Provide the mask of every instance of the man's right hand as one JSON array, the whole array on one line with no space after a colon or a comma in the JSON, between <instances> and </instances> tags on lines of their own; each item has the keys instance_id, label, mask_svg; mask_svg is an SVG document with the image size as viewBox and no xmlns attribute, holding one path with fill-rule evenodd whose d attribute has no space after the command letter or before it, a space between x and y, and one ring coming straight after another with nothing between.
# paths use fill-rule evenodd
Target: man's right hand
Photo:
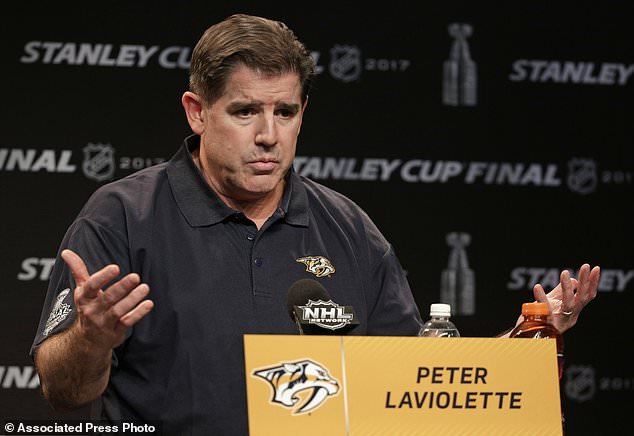
<instances>
[{"instance_id":1,"label":"man's right hand","mask_svg":"<svg viewBox=\"0 0 634 436\"><path fill-rule=\"evenodd\" d=\"M76 283L74 294L74 300L77 312L77 324L75 333L80 335L86 340L102 351L111 350L122 343L125 337L126 329L133 325L149 313L153 307L153 301L143 299L149 294L149 285L140 282L139 274L133 273L127 275L111 285L104 292L103 287L119 275L121 269L116 265L109 265L90 275L83 259L69 248L62 251L61 256L70 269Z\"/></svg>"},{"instance_id":2,"label":"man's right hand","mask_svg":"<svg viewBox=\"0 0 634 436\"><path fill-rule=\"evenodd\" d=\"M55 409L60 410L72 409L93 400L103 393L107 386L111 368L112 350L123 342L126 330L150 312L154 305L152 301L144 299L149 291L149 285L140 283L140 276L132 272L111 285L104 291L104 287L119 275L121 269L116 265L109 265L90 275L81 257L72 251L67 249L60 254L72 272L76 284L74 298L77 314L75 321L68 329L49 337L41 343L35 355L35 361L44 395Z\"/></svg>"}]
</instances>

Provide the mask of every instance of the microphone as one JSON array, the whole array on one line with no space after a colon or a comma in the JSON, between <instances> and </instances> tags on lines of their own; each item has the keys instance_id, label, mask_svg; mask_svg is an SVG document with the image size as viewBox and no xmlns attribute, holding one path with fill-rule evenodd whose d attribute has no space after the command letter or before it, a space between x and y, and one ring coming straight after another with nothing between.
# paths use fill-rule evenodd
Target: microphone
<instances>
[{"instance_id":1,"label":"microphone","mask_svg":"<svg viewBox=\"0 0 634 436\"><path fill-rule=\"evenodd\" d=\"M296 324L301 334L329 335L346 333L357 326L359 322L352 306L342 306L332 301L328 292L322 284L312 279L300 279L291 285L287 294L287 309L290 317Z\"/></svg>"}]
</instances>

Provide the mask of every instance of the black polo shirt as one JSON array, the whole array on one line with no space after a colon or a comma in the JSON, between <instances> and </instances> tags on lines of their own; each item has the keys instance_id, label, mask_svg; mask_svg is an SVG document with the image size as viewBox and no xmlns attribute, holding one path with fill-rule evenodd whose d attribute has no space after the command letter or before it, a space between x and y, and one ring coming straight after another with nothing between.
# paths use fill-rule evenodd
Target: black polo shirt
<instances>
[{"instance_id":1,"label":"black polo shirt","mask_svg":"<svg viewBox=\"0 0 634 436\"><path fill-rule=\"evenodd\" d=\"M84 259L91 273L110 263L119 264L123 275L136 271L151 288L149 297L155 302L154 310L131 329L124 343L114 350L110 384L93 409L97 415L111 420L160 421L168 434L244 435L248 432L242 334L249 333L272 334L298 334L286 310L287 289L298 279L311 278L320 281L339 305L352 305L361 322L352 335L416 335L421 324L420 316L403 271L392 248L366 214L351 199L290 171L281 205L260 230L242 214L225 205L207 185L190 155L199 145L199 137L192 134L169 162L151 167L99 188L91 197L65 235L59 250L70 247ZM52 275L32 353L45 338L69 327L76 316L72 295L75 285L69 270L58 256ZM300 259L310 256L323 257L332 265L319 278Z\"/></svg>"}]
</instances>

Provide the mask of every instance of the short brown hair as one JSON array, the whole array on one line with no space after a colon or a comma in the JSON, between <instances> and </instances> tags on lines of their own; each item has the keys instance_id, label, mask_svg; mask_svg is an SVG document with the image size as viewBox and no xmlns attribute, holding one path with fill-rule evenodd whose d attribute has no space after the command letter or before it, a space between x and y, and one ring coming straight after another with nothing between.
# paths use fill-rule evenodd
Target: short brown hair
<instances>
[{"instance_id":1,"label":"short brown hair","mask_svg":"<svg viewBox=\"0 0 634 436\"><path fill-rule=\"evenodd\" d=\"M237 65L243 65L267 75L273 76L288 72L298 73L302 90L302 103L307 99L315 72L314 61L306 47L284 23L260 17L241 14L235 14L208 28L204 33L193 50L190 68L189 85L191 91L201 96L206 103L212 104L222 95L228 78Z\"/></svg>"}]
</instances>

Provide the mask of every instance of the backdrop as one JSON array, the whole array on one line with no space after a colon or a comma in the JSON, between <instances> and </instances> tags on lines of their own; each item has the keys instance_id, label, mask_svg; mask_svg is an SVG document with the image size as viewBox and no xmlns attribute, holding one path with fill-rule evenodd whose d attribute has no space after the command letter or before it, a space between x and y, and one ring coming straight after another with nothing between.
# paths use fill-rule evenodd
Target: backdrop
<instances>
[{"instance_id":1,"label":"backdrop","mask_svg":"<svg viewBox=\"0 0 634 436\"><path fill-rule=\"evenodd\" d=\"M598 297L584 311L578 324L566 334L566 368L561 388L568 435L619 434L631 409L634 378L629 352L634 284L632 245L634 34L631 11L601 2L549 3L547 7L534 2L490 8L464 1L425 2L414 8L394 4L360 8L339 4L253 5L228 2L105 2L82 7L15 5L0 29L3 62L0 147L1 240L0 275L0 418L82 417L86 409L63 415L53 413L41 397L38 380L28 353L37 325L53 260L62 236L90 194L101 185L170 158L189 131L179 98L186 89L190 51L206 27L237 11L284 20L310 48L320 70L302 127L295 164L296 171L343 192L364 207L394 246L407 272L417 302L425 318L430 304L443 300L454 305L454 320L464 336L491 336L513 325L535 282L553 288L563 267L575 270L584 262L603 267Z\"/></svg>"}]
</instances>

